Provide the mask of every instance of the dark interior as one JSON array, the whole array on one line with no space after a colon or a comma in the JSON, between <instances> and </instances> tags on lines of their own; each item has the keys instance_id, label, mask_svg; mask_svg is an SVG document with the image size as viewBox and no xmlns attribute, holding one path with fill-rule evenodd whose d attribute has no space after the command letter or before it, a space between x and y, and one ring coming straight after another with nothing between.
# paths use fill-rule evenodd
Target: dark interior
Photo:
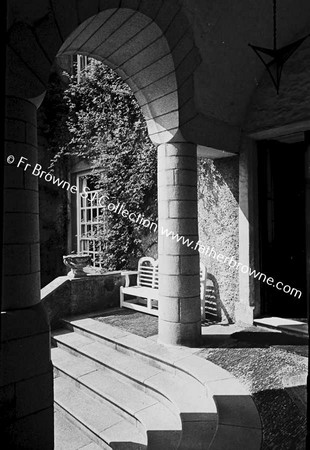
<instances>
[{"instance_id":1,"label":"dark interior","mask_svg":"<svg viewBox=\"0 0 310 450\"><path fill-rule=\"evenodd\" d=\"M273 315L288 318L306 318L307 311L306 251L305 156L306 146L304 142L294 143L286 143L271 141L261 143L258 153L259 222L260 228L260 271L275 279L275 283L280 281L284 284L302 291L302 296L286 293L261 281L261 316Z\"/></svg>"}]
</instances>

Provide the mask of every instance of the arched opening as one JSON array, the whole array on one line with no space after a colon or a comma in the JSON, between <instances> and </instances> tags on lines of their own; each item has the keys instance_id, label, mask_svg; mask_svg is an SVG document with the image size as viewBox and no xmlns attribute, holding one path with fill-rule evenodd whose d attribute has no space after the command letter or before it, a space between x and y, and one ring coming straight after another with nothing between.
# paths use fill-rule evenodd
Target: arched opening
<instances>
[{"instance_id":1,"label":"arched opening","mask_svg":"<svg viewBox=\"0 0 310 450\"><path fill-rule=\"evenodd\" d=\"M41 104L54 56L77 52L95 57L110 65L132 88L147 120L148 130L153 141L160 145L160 220L178 233L191 223L190 232L197 241L197 225L196 158L195 145L187 143L180 132L180 112L185 111L187 119L194 115L192 74L199 60L189 25L177 2L159 2L152 5L147 1L99 2L84 3L51 1L31 13L21 8L20 15L12 13L9 18L7 86L7 156L13 155L14 160L8 159L5 169L6 193L11 205L5 213L5 242L7 253L12 259L4 280L5 297L2 308L10 313L6 318L7 340L23 350L23 358L27 361L20 370L14 369L13 356L7 367L7 374L17 384L29 376L33 389L40 382L48 394L24 414L30 424L19 439L35 440L37 448L52 448L52 425L53 421L52 382L49 342L49 327L40 303L40 292L38 206L38 177L33 171L37 163L36 108ZM199 261L197 250L183 256L180 243L169 247L172 256L167 264L161 264L161 294L163 301L160 333L164 343L194 345L200 337ZM20 346L10 322L15 317L19 335L29 347ZM161 241L161 260L166 261L167 249ZM38 353L36 360L32 358L34 345ZM20 249L24 260L20 264ZM15 232L21 226L20 234Z\"/></svg>"},{"instance_id":2,"label":"arched opening","mask_svg":"<svg viewBox=\"0 0 310 450\"><path fill-rule=\"evenodd\" d=\"M200 61L194 42L193 33L186 17L180 8L177 1L173 1L168 4L159 2L151 5L146 1L128 1L121 4L116 0L109 2L100 2L99 6L93 2L86 8L73 2L65 8L56 1L51 2L51 7L40 21L35 18L31 21L14 21L10 23L8 57L12 61L8 66L8 84L7 91L36 102L40 101L48 80L50 67L56 55L67 54L77 52L97 58L110 66L128 83L135 94L148 122L150 136L157 142L166 142L174 136L181 122L185 123L195 115L193 73ZM44 11L40 10L34 17L41 17ZM22 87L19 82L22 72L24 81ZM180 114L185 116L181 121ZM19 39L23 34L24 40Z\"/></svg>"},{"instance_id":3,"label":"arched opening","mask_svg":"<svg viewBox=\"0 0 310 450\"><path fill-rule=\"evenodd\" d=\"M45 98L38 111L38 149L39 163L44 171L39 179L40 195L41 279L42 288L59 276L68 274L62 256L74 252L92 257L91 274L119 270L135 270L140 256L152 256L157 259L157 230L154 226L150 231L147 226L150 221L157 221L157 199L156 184L157 151L149 136L143 115L130 88L113 70L99 61L79 55L63 55L55 61ZM114 206L123 205L131 219L108 208L109 203ZM143 227L142 216L146 219Z\"/></svg>"},{"instance_id":4,"label":"arched opening","mask_svg":"<svg viewBox=\"0 0 310 450\"><path fill-rule=\"evenodd\" d=\"M104 11L89 19L78 27L63 44L57 56L78 53L93 57L105 63L115 70L131 88L135 95L143 112L148 125L150 137L159 143L163 140L170 140L178 128L179 122L177 84L173 58L166 39L158 26L150 18L129 9L113 9Z\"/></svg>"},{"instance_id":5,"label":"arched opening","mask_svg":"<svg viewBox=\"0 0 310 450\"><path fill-rule=\"evenodd\" d=\"M193 71L197 64L197 51L194 45L191 29L177 2L159 4L151 6L143 2L129 2L120 6L115 2L100 4L100 11L93 4L85 10L79 4L77 9L69 7L63 8L56 2L52 2L52 7L41 21L17 21L10 24L8 55L10 62L8 66L8 96L23 98L30 104L40 104L48 77L50 67L56 54L63 55L78 51L83 54L93 56L107 63L118 72L131 87L141 107L147 122L150 137L158 144L165 143L172 140L184 142L180 129L180 112L186 109L188 118L188 106L193 100ZM165 175L165 183L187 183L186 177L170 179L174 169L168 166ZM169 162L174 162L182 152L171 151ZM186 158L177 170L188 170L194 175L193 169L187 169ZM169 200L163 197L166 206L161 211L167 210ZM195 150L189 150L189 156L195 157ZM180 194L175 194L174 202L180 199ZM36 300L29 300L31 304L39 302L36 295ZM192 192L193 200L196 203L196 194ZM195 111L192 106L190 114L195 115ZM192 231L193 235L197 234L196 226ZM180 214L188 213L177 211L178 219ZM25 36L25 40L20 39L21 34ZM23 83L18 83L22 75ZM166 164L160 168L165 171Z\"/></svg>"}]
</instances>

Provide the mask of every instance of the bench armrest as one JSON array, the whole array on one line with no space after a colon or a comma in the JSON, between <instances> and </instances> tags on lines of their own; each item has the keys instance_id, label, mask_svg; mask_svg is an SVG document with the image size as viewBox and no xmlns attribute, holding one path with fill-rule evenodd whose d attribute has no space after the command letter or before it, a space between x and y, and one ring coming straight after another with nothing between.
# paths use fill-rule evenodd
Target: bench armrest
<instances>
[{"instance_id":1,"label":"bench armrest","mask_svg":"<svg viewBox=\"0 0 310 450\"><path fill-rule=\"evenodd\" d=\"M130 283L130 275L138 275L138 271L133 271L127 270L129 271L122 271L121 274L125 276L125 287L129 287Z\"/></svg>"}]
</instances>

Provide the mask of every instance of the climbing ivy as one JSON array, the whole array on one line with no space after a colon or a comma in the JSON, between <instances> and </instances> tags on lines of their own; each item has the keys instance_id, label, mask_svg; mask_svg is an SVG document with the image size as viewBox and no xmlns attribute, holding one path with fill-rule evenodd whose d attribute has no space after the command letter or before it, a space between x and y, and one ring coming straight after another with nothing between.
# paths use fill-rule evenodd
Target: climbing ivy
<instances>
[{"instance_id":1,"label":"climbing ivy","mask_svg":"<svg viewBox=\"0 0 310 450\"><path fill-rule=\"evenodd\" d=\"M62 100L57 96L57 103L61 103L59 114L53 118L49 142L54 150L56 140L58 149L51 162L51 170L68 157L77 157L87 160L93 168L93 174L97 190L104 191L107 197L106 203L123 203L128 211L140 214L152 221L156 221L156 149L148 136L146 124L138 104L128 85L112 70L100 62L92 60L91 64L85 68L78 80L76 75L72 75L67 86L60 95ZM95 237L104 244L104 269L113 270L128 267L129 263L142 255L141 243L144 235L149 232L146 228L136 225L127 218L106 209L107 227L99 226Z\"/></svg>"}]
</instances>

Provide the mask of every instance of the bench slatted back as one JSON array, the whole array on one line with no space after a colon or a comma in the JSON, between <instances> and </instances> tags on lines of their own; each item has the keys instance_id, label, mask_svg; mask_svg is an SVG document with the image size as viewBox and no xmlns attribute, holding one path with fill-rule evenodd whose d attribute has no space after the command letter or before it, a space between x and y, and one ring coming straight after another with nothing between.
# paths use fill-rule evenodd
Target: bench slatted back
<instances>
[{"instance_id":1,"label":"bench slatted back","mask_svg":"<svg viewBox=\"0 0 310 450\"><path fill-rule=\"evenodd\" d=\"M147 287L155 289L158 289L159 285L158 274L158 260L155 261L152 257L144 257L139 260L138 269L137 285L143 287ZM200 263L200 293L201 299L204 295L206 284L206 268L204 264Z\"/></svg>"},{"instance_id":2,"label":"bench slatted back","mask_svg":"<svg viewBox=\"0 0 310 450\"><path fill-rule=\"evenodd\" d=\"M149 288L158 289L158 262L153 259L154 258L148 257L144 257L139 260L138 271L138 275L137 282L138 286L149 287Z\"/></svg>"},{"instance_id":3,"label":"bench slatted back","mask_svg":"<svg viewBox=\"0 0 310 450\"><path fill-rule=\"evenodd\" d=\"M205 265L202 263L200 263L200 296L201 300L204 300L206 287L206 274L207 274Z\"/></svg>"}]
</instances>

